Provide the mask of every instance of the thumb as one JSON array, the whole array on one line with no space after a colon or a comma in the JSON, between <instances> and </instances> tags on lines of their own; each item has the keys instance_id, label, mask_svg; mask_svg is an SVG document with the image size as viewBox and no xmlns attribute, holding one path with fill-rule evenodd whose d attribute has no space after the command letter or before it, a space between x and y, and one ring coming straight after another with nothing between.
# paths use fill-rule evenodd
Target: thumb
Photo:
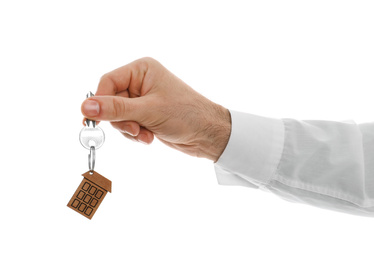
<instances>
[{"instance_id":1,"label":"thumb","mask_svg":"<svg viewBox=\"0 0 374 260\"><path fill-rule=\"evenodd\" d=\"M86 118L91 119L97 121L125 121L129 120L138 122L142 122L142 114L141 103L144 103L140 100L143 98L129 98L117 96L95 96L85 100L82 104L81 109L82 113Z\"/></svg>"}]
</instances>

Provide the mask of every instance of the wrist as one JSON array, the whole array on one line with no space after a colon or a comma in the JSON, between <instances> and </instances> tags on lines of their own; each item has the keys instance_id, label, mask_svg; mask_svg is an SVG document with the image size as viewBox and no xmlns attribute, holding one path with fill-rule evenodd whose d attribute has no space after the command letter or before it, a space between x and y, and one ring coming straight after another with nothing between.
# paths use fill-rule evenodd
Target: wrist
<instances>
[{"instance_id":1,"label":"wrist","mask_svg":"<svg viewBox=\"0 0 374 260\"><path fill-rule=\"evenodd\" d=\"M231 132L231 116L229 110L219 105L214 104L215 108L210 122L208 122L204 131L204 138L201 143L200 148L200 153L203 157L213 161L214 162L218 161L225 149L229 140Z\"/></svg>"}]
</instances>

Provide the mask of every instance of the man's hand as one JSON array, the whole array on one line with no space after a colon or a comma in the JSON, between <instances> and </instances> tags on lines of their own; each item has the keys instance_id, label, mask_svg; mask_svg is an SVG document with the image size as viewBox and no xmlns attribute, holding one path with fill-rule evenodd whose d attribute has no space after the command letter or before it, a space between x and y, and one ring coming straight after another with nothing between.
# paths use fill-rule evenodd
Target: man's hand
<instances>
[{"instance_id":1,"label":"man's hand","mask_svg":"<svg viewBox=\"0 0 374 260\"><path fill-rule=\"evenodd\" d=\"M101 78L96 95L84 101L82 105L82 113L86 118L98 121L110 121L113 127L117 129L127 138L148 144L152 142L155 136L167 145L190 155L206 158L217 161L225 148L229 138L231 129L230 113L227 109L209 100L195 91L185 83L170 72L157 61L150 58L143 58L106 74Z\"/></svg>"}]
</instances>

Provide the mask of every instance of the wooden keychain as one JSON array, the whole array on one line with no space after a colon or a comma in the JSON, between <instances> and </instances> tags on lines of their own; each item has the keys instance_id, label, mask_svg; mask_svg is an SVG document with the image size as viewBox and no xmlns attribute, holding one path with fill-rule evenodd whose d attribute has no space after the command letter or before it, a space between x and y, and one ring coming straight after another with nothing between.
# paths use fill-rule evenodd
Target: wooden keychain
<instances>
[{"instance_id":1,"label":"wooden keychain","mask_svg":"<svg viewBox=\"0 0 374 260\"><path fill-rule=\"evenodd\" d=\"M95 121L86 119L86 126L81 131L79 137L82 146L90 150L88 158L89 171L81 175L84 177L74 194L70 200L67 206L77 212L89 219L91 219L100 205L107 193L107 192L111 192L111 181L98 173L94 171L96 150L102 146L105 140L105 136L103 130L97 126ZM90 91L86 97L94 96Z\"/></svg>"}]
</instances>

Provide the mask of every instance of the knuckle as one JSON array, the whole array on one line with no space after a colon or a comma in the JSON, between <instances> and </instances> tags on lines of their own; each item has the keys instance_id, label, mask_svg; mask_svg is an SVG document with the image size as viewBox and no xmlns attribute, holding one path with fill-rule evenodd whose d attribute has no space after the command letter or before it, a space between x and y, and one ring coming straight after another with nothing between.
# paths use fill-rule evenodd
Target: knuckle
<instances>
[{"instance_id":1,"label":"knuckle","mask_svg":"<svg viewBox=\"0 0 374 260\"><path fill-rule=\"evenodd\" d=\"M102 75L100 79L99 84L102 85L108 83L110 80L111 82L110 74L108 73L106 73Z\"/></svg>"},{"instance_id":2,"label":"knuckle","mask_svg":"<svg viewBox=\"0 0 374 260\"><path fill-rule=\"evenodd\" d=\"M126 110L125 105L125 103L116 98L115 97L112 101L113 112L113 116L116 118L120 118L124 115Z\"/></svg>"},{"instance_id":3,"label":"knuckle","mask_svg":"<svg viewBox=\"0 0 374 260\"><path fill-rule=\"evenodd\" d=\"M107 80L109 77L109 73L106 73L101 76L100 81Z\"/></svg>"},{"instance_id":4,"label":"knuckle","mask_svg":"<svg viewBox=\"0 0 374 260\"><path fill-rule=\"evenodd\" d=\"M151 57L144 57L138 60L139 64L143 66L148 67L150 66L158 63L158 61Z\"/></svg>"},{"instance_id":5,"label":"knuckle","mask_svg":"<svg viewBox=\"0 0 374 260\"><path fill-rule=\"evenodd\" d=\"M154 62L155 60L153 58L149 57L144 57L140 59L140 61L148 63Z\"/></svg>"}]
</instances>

